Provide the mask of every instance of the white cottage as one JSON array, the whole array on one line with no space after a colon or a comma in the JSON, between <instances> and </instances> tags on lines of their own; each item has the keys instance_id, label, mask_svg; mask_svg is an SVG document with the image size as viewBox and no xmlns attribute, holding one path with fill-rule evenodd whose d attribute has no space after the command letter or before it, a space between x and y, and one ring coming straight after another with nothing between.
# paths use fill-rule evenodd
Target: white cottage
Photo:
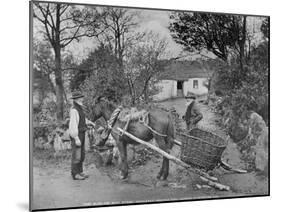
<instances>
[{"instance_id":1,"label":"white cottage","mask_svg":"<svg viewBox=\"0 0 281 212\"><path fill-rule=\"evenodd\" d=\"M179 97L183 97L187 95L187 93L193 93L196 95L200 96L208 93L207 85L209 76L210 76L210 72L201 66L199 62L195 61L176 61L166 67L164 71L157 77L160 81L156 85L159 90L158 94L154 95L153 99L156 101L159 101L171 98Z\"/></svg>"}]
</instances>

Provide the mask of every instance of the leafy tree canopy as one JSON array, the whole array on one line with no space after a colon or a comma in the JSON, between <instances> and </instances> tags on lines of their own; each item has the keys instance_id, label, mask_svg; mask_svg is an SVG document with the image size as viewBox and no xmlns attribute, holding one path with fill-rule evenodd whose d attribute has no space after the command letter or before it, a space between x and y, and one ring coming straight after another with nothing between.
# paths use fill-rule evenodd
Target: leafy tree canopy
<instances>
[{"instance_id":1,"label":"leafy tree canopy","mask_svg":"<svg viewBox=\"0 0 281 212\"><path fill-rule=\"evenodd\" d=\"M205 49L209 50L217 56L225 61L228 59L230 49L237 48L242 39L242 16L238 16L221 14L193 13L187 12L177 12L170 16L172 21L169 27L172 34L173 39L178 43L184 46L185 50L192 52L196 51L200 52Z\"/></svg>"}]
</instances>

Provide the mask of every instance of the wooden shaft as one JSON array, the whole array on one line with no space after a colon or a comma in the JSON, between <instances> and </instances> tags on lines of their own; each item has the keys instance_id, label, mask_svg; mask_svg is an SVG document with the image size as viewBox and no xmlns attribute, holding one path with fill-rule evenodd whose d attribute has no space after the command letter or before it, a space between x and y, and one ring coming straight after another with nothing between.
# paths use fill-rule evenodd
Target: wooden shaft
<instances>
[{"instance_id":1,"label":"wooden shaft","mask_svg":"<svg viewBox=\"0 0 281 212\"><path fill-rule=\"evenodd\" d=\"M216 181L219 180L215 177L210 176L206 173L200 170L192 168L191 166L185 163L179 159L171 155L157 147L151 144L140 139L129 133L118 127L117 126L117 130L118 130L130 138L137 142L149 147L150 148L154 150L165 157L178 165L179 165L187 169L189 169L193 172L208 179L212 181Z\"/></svg>"},{"instance_id":2,"label":"wooden shaft","mask_svg":"<svg viewBox=\"0 0 281 212\"><path fill-rule=\"evenodd\" d=\"M220 163L221 167L229 171L233 171L234 172L244 174L242 173L247 173L247 171L245 170L231 167L230 165L225 162L221 160Z\"/></svg>"},{"instance_id":3,"label":"wooden shaft","mask_svg":"<svg viewBox=\"0 0 281 212\"><path fill-rule=\"evenodd\" d=\"M207 183L207 184L220 190L224 190L229 191L230 189L230 187L216 182L214 182L204 177L200 176L200 179Z\"/></svg>"}]
</instances>

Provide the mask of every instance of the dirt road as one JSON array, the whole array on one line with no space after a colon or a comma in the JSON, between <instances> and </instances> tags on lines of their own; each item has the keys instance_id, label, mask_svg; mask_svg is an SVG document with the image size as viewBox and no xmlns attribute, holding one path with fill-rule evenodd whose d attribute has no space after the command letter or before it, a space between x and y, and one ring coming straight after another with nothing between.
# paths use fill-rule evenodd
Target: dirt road
<instances>
[{"instance_id":1,"label":"dirt road","mask_svg":"<svg viewBox=\"0 0 281 212\"><path fill-rule=\"evenodd\" d=\"M142 164L138 165L134 165L130 163L130 176L128 180L124 181L119 180L118 175L118 168L115 166L103 166L100 160L100 156L93 152L88 152L85 163L86 171L91 177L84 181L73 181L70 176L70 153L66 152L58 158L54 159L52 153L40 152L35 154L33 174L34 180L34 202L33 209L51 208L74 207L96 205L114 204L157 201L165 201L187 199L209 198L252 195L263 195L268 193L267 178L258 177L253 173L241 174L229 173L220 168L213 171L213 174L218 177L221 182L230 186L232 191L224 192L213 189L202 189L198 190L195 185L201 181L197 177L186 170L171 163L170 168L170 174L167 181L157 181L156 176L160 168L162 158L157 155L153 155ZM217 127L215 123L216 116L210 110L206 105L201 105L201 109L204 115L204 119L200 122L200 126L209 128L214 130L220 135L225 137L224 132ZM243 163L239 158L239 153L233 143L229 142L228 146L223 155L224 160L236 167L243 168ZM175 99L160 103L168 108L174 107L181 117L185 110L185 99ZM179 156L180 152L179 148L175 146L172 151L172 155ZM129 161L132 161L132 157L131 150L129 150ZM139 146L140 153L144 148Z\"/></svg>"}]
</instances>

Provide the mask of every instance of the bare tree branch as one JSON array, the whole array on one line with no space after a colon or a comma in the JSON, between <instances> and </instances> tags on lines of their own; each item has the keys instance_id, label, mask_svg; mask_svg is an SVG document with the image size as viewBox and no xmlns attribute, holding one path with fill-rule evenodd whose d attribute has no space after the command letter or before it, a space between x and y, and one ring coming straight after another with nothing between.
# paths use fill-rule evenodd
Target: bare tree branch
<instances>
[{"instance_id":1,"label":"bare tree branch","mask_svg":"<svg viewBox=\"0 0 281 212\"><path fill-rule=\"evenodd\" d=\"M60 16L62 16L63 15L65 11L69 8L69 5L63 4L65 5L61 5L62 11L61 9ZM63 7L64 7L64 8L63 9Z\"/></svg>"},{"instance_id":2,"label":"bare tree branch","mask_svg":"<svg viewBox=\"0 0 281 212\"><path fill-rule=\"evenodd\" d=\"M60 29L60 32L62 32L66 30L69 30L74 29L78 27L77 25L73 25L71 26L67 26Z\"/></svg>"},{"instance_id":3,"label":"bare tree branch","mask_svg":"<svg viewBox=\"0 0 281 212\"><path fill-rule=\"evenodd\" d=\"M61 21L61 23L66 21L73 20L73 17L67 17L63 18L59 21Z\"/></svg>"}]
</instances>

